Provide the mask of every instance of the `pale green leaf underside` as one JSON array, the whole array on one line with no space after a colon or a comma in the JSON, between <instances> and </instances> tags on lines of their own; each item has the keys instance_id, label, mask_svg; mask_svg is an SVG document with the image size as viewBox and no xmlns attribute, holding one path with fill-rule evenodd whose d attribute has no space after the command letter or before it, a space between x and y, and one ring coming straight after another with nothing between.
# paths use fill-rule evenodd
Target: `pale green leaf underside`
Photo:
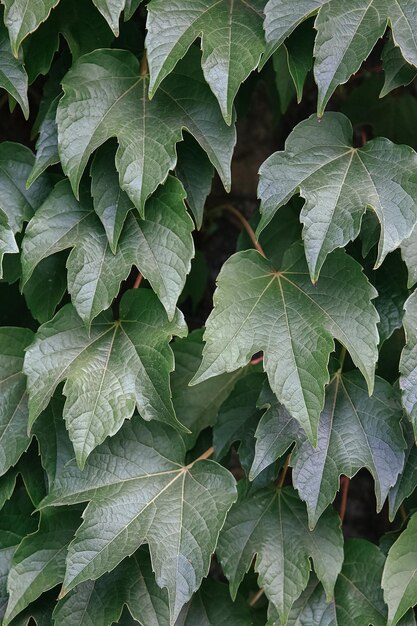
<instances>
[{"instance_id":1,"label":"pale green leaf underside","mask_svg":"<svg viewBox=\"0 0 417 626\"><path fill-rule=\"evenodd\" d=\"M408 609L417 604L417 514L415 513L410 519L406 528L400 535L389 551L385 565L382 580L382 587L384 591L384 599L388 606L388 619L387 626L395 626Z\"/></svg>"},{"instance_id":2,"label":"pale green leaf underside","mask_svg":"<svg viewBox=\"0 0 417 626\"><path fill-rule=\"evenodd\" d=\"M211 557L227 512L236 498L235 480L230 473L213 461L199 461L187 467L182 466L185 448L178 433L162 425L144 423L139 417L125 424L121 431L92 454L82 473L71 460L58 473L45 504L57 505L91 500L83 515L84 521L69 548L64 589L68 591L84 580L94 579L111 570L126 556L132 553L143 543L149 543L153 567L158 585L168 589L171 619L173 624L182 607L200 585L203 577L207 575Z\"/></svg>"},{"instance_id":3,"label":"pale green leaf underside","mask_svg":"<svg viewBox=\"0 0 417 626\"><path fill-rule=\"evenodd\" d=\"M102 49L81 57L63 79L64 96L60 101L57 114L59 153L63 168L70 180L76 194L82 174L92 152L111 137L117 137L119 145L116 155L116 167L119 173L120 186L127 194L143 216L145 201L166 178L168 173L176 164L176 144L182 140L182 129L188 130L201 145L218 171L226 187L230 188L230 162L235 142L235 129L226 125L222 119L216 102L205 85L198 67L198 58L190 53L186 63L174 71L150 102L147 96L148 79L140 74L138 61L130 52L122 50L106 50Z\"/></svg>"},{"instance_id":4,"label":"pale green leaf underside","mask_svg":"<svg viewBox=\"0 0 417 626\"><path fill-rule=\"evenodd\" d=\"M286 140L285 150L274 154L261 166L259 189L262 216L258 232L265 228L280 207L284 205L294 194L299 193L305 200L300 219L303 224L303 236L309 268L313 280L317 279L324 260L330 252L356 238L359 233L362 218L368 206L372 208L380 222L381 232L376 266L380 265L387 254L397 248L410 234L417 220L417 155L409 146L396 145L386 139L378 138L368 142L364 147L358 149L352 148L352 128L349 120L341 113L327 113L320 121L314 116L298 124Z\"/></svg>"},{"instance_id":5,"label":"pale green leaf underside","mask_svg":"<svg viewBox=\"0 0 417 626\"><path fill-rule=\"evenodd\" d=\"M0 279L3 278L3 259L5 254L14 254L19 252L19 248L16 242L13 232L10 228L8 223L8 219L5 213L0 208Z\"/></svg>"},{"instance_id":6,"label":"pale green leaf underside","mask_svg":"<svg viewBox=\"0 0 417 626\"><path fill-rule=\"evenodd\" d=\"M311 558L317 575L324 585L328 599L332 596L334 585L343 563L343 543L339 521L335 512L329 511L322 517L314 531L308 529L307 514L304 505L290 487L283 490L264 489L241 496L231 510L219 538L217 553L225 574L229 581L232 597L236 595L237 590L255 555L255 571L259 574L258 583L264 590L266 595L276 608L285 624L292 605L307 585L310 573L310 565L309 558Z\"/></svg>"},{"instance_id":7,"label":"pale green leaf underside","mask_svg":"<svg viewBox=\"0 0 417 626\"><path fill-rule=\"evenodd\" d=\"M412 423L414 431L415 437L417 437L417 290L409 298L404 305L405 313L403 320L403 324L406 337L406 344L402 352L400 362L400 387L402 391L402 395L403 405Z\"/></svg>"},{"instance_id":8,"label":"pale green leaf underside","mask_svg":"<svg viewBox=\"0 0 417 626\"><path fill-rule=\"evenodd\" d=\"M120 15L124 8L126 4L126 0L93 0L94 4L106 20L113 32L116 37L120 36L119 35L119 23Z\"/></svg>"},{"instance_id":9,"label":"pale green leaf underside","mask_svg":"<svg viewBox=\"0 0 417 626\"><path fill-rule=\"evenodd\" d=\"M64 392L66 399L64 414L70 437L73 443L78 463L83 467L90 452L108 436L117 433L125 420L131 417L136 406L145 420L155 419L183 428L176 418L171 399L169 375L174 366L173 354L168 344L173 334L183 335L186 330L182 315L178 310L172 322L168 321L165 311L155 295L149 290L141 289L128 291L123 297L120 307L120 321L113 322L110 312L102 313L92 325L89 334L72 305L64 306L51 321L41 326L32 345L27 350L24 368L28 381L30 426L47 406L58 384L65 379Z\"/></svg>"},{"instance_id":10,"label":"pale green leaf underside","mask_svg":"<svg viewBox=\"0 0 417 626\"><path fill-rule=\"evenodd\" d=\"M37 29L40 24L48 18L52 8L58 4L59 0L2 0L5 7L4 22L8 29L13 53L16 56L22 41L31 33Z\"/></svg>"},{"instance_id":11,"label":"pale green leaf underside","mask_svg":"<svg viewBox=\"0 0 417 626\"><path fill-rule=\"evenodd\" d=\"M152 0L148 5L148 12L146 45L150 70L150 93L152 97L163 80L173 69L178 61L183 57L196 38L201 37L202 59L202 66L205 78L219 102L224 118L229 125L232 121L233 102L240 85L257 66L265 47L262 23L265 0L196 0Z\"/></svg>"},{"instance_id":12,"label":"pale green leaf underside","mask_svg":"<svg viewBox=\"0 0 417 626\"><path fill-rule=\"evenodd\" d=\"M309 277L302 246L296 243L287 251L279 273L255 250L236 253L225 263L218 278L218 287L214 296L214 309L207 320L202 364L192 382L194 384L221 373L234 370L246 364L255 353L262 350L264 354L264 366L271 388L293 417L299 421L311 441L316 442L319 416L324 404L324 386L329 380L327 365L330 353L334 347L333 336L346 347L367 381L368 387L372 391L378 340L376 326L378 316L371 302L376 293L362 273L360 266L342 251L335 251L323 267L319 282L313 287Z\"/></svg>"}]
</instances>

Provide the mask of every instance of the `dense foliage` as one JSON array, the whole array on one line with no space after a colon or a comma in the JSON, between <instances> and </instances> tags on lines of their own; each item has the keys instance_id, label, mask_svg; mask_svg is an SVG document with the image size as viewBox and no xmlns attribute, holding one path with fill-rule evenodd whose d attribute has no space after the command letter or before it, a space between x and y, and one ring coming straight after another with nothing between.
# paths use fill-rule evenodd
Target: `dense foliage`
<instances>
[{"instance_id":1,"label":"dense foliage","mask_svg":"<svg viewBox=\"0 0 417 626\"><path fill-rule=\"evenodd\" d=\"M0 619L3 625L141 626L416 626L417 580L417 318L417 52L417 0L7 0L0 0Z\"/></svg>"}]
</instances>

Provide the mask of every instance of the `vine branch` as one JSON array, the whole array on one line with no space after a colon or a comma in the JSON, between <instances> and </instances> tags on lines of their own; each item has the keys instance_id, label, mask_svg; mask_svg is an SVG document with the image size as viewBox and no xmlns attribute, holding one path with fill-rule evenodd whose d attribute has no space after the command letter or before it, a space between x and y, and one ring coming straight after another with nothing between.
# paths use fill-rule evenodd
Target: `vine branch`
<instances>
[{"instance_id":1,"label":"vine branch","mask_svg":"<svg viewBox=\"0 0 417 626\"><path fill-rule=\"evenodd\" d=\"M237 219L246 231L253 245L258 252L264 257L266 256L261 246L258 241L254 231L247 219L231 204L225 204L218 208L227 211Z\"/></svg>"}]
</instances>

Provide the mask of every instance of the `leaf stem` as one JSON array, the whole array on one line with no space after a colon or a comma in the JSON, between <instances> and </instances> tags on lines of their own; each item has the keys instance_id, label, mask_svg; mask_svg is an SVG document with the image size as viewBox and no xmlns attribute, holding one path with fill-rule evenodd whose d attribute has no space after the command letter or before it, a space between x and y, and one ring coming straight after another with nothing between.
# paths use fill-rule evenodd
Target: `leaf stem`
<instances>
[{"instance_id":1,"label":"leaf stem","mask_svg":"<svg viewBox=\"0 0 417 626\"><path fill-rule=\"evenodd\" d=\"M338 372L341 373L343 368L344 363L347 352L347 351L346 347L342 345L339 357L339 368Z\"/></svg>"},{"instance_id":2,"label":"leaf stem","mask_svg":"<svg viewBox=\"0 0 417 626\"><path fill-rule=\"evenodd\" d=\"M262 362L263 362L264 357L263 354L258 357L251 360L250 363L252 365L256 365Z\"/></svg>"},{"instance_id":3,"label":"leaf stem","mask_svg":"<svg viewBox=\"0 0 417 626\"><path fill-rule=\"evenodd\" d=\"M241 224L246 231L253 245L258 252L264 257L266 256L256 237L255 233L248 221L233 205L229 204L223 204L218 209L227 211L239 220Z\"/></svg>"},{"instance_id":4,"label":"leaf stem","mask_svg":"<svg viewBox=\"0 0 417 626\"><path fill-rule=\"evenodd\" d=\"M140 271L138 274L135 280L133 287L135 289L139 288L140 285L143 278L143 276Z\"/></svg>"},{"instance_id":5,"label":"leaf stem","mask_svg":"<svg viewBox=\"0 0 417 626\"><path fill-rule=\"evenodd\" d=\"M249 604L251 607L255 606L255 605L258 601L264 594L264 592L263 588L261 588L255 593L253 597L250 601Z\"/></svg>"},{"instance_id":6,"label":"leaf stem","mask_svg":"<svg viewBox=\"0 0 417 626\"><path fill-rule=\"evenodd\" d=\"M145 50L141 59L140 66L140 76L144 77L148 75L149 74L149 70L146 50Z\"/></svg>"},{"instance_id":7,"label":"leaf stem","mask_svg":"<svg viewBox=\"0 0 417 626\"><path fill-rule=\"evenodd\" d=\"M345 517L347 507L347 503L350 480L347 476L341 476L341 499L340 510L339 514L342 524L343 524Z\"/></svg>"},{"instance_id":8,"label":"leaf stem","mask_svg":"<svg viewBox=\"0 0 417 626\"><path fill-rule=\"evenodd\" d=\"M277 489L281 489L283 487L288 469L291 456L291 452L287 456L285 461L278 479L277 485Z\"/></svg>"},{"instance_id":9,"label":"leaf stem","mask_svg":"<svg viewBox=\"0 0 417 626\"><path fill-rule=\"evenodd\" d=\"M196 459L193 462L193 464L197 462L198 461L208 459L214 452L214 447L212 446L209 448Z\"/></svg>"}]
</instances>

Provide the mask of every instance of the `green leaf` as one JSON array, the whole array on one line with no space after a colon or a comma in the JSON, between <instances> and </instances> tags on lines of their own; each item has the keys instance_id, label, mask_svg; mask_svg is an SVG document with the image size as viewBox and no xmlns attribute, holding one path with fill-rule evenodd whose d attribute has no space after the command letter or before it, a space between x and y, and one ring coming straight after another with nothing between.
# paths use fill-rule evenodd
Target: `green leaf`
<instances>
[{"instance_id":1,"label":"green leaf","mask_svg":"<svg viewBox=\"0 0 417 626\"><path fill-rule=\"evenodd\" d=\"M57 127L55 119L60 96L56 96L52 101L48 108L39 128L39 135L36 146L35 162L26 183L28 189L49 166L59 163L58 146Z\"/></svg>"},{"instance_id":2,"label":"green leaf","mask_svg":"<svg viewBox=\"0 0 417 626\"><path fill-rule=\"evenodd\" d=\"M217 553L225 574L229 581L231 594L234 598L245 573L249 570L253 559L256 554L255 570L259 575L258 582L268 598L275 606L282 621L286 624L291 607L308 584L311 557L316 573L324 585L328 599L332 596L334 584L342 566L343 556L343 541L337 514L332 511L326 512L317 525L314 531L309 530L305 507L291 487L284 489L263 489L256 491L240 492L239 499L229 513L223 529L220 534Z\"/></svg>"},{"instance_id":3,"label":"green leaf","mask_svg":"<svg viewBox=\"0 0 417 626\"><path fill-rule=\"evenodd\" d=\"M273 391L295 419L299 421L311 442L316 443L319 416L324 404L324 386L329 380L327 365L330 353L334 348L333 336L337 338L348 350L367 381L368 387L372 392L377 339L376 325L378 318L370 299L376 294L363 275L359 265L342 251L335 252L324 265L317 286L313 286L309 279L302 246L296 243L286 253L279 272L255 250L236 253L224 265L218 277L218 286L214 298L215 307L207 321L205 336L206 344L201 365L192 383L197 383L226 371L232 371L246 364L257 351L264 351L264 367Z\"/></svg>"},{"instance_id":4,"label":"green leaf","mask_svg":"<svg viewBox=\"0 0 417 626\"><path fill-rule=\"evenodd\" d=\"M187 194L187 203L193 214L196 224L197 229L201 228L203 220L204 206L211 189L214 169L206 154L191 136L187 135L184 141L177 147L178 159L175 171L176 175L181 181Z\"/></svg>"},{"instance_id":5,"label":"green leaf","mask_svg":"<svg viewBox=\"0 0 417 626\"><path fill-rule=\"evenodd\" d=\"M403 405L410 419L413 426L415 436L417 437L417 399L416 395L417 379L417 290L408 299L404 305L405 313L403 320L404 329L406 338L406 344L402 352L399 366L400 372L400 387L402 391L402 399Z\"/></svg>"},{"instance_id":6,"label":"green leaf","mask_svg":"<svg viewBox=\"0 0 417 626\"><path fill-rule=\"evenodd\" d=\"M176 163L175 145L182 139L182 129L188 130L197 140L206 152L219 173L226 187L230 188L230 161L235 142L235 128L227 127L221 118L214 99L204 84L198 65L198 58L194 55L188 55L186 64L182 64L167 80L151 102L147 96L147 77L140 73L138 60L129 52L121 50L98 50L84 56L75 63L63 80L64 97L60 100L57 116L60 159L65 173L70 180L76 194L82 174L92 152L111 137L117 136L119 145L116 155L116 167L119 173L120 186L128 195L143 217L145 201L165 179L169 170L174 168Z\"/></svg>"},{"instance_id":7,"label":"green leaf","mask_svg":"<svg viewBox=\"0 0 417 626\"><path fill-rule=\"evenodd\" d=\"M115 146L107 141L96 153L93 160L90 173L91 177L91 193L93 200L94 208L104 227L112 252L116 253L118 241L128 214L133 207L133 205L126 193L120 189L118 175L114 165L115 153Z\"/></svg>"},{"instance_id":8,"label":"green leaf","mask_svg":"<svg viewBox=\"0 0 417 626\"><path fill-rule=\"evenodd\" d=\"M415 78L417 73L416 69L408 64L404 59L399 48L395 44L391 36L384 47L381 58L383 63L385 77L385 81L380 94L381 99L383 97L393 90L401 86L406 86Z\"/></svg>"},{"instance_id":9,"label":"green leaf","mask_svg":"<svg viewBox=\"0 0 417 626\"><path fill-rule=\"evenodd\" d=\"M361 148L352 148L352 128L348 119L339 113L327 113L320 122L314 115L297 125L287 139L284 151L273 154L261 167L259 191L262 216L258 233L268 224L277 210L297 192L306 200L301 212L300 219L304 226L303 231L307 259L312 279L316 281L327 254L357 237L366 208L371 207L376 214L381 225L381 235L376 266L380 265L387 254L398 247L405 238L409 236L417 220L417 175L412 174L417 166L417 155L410 147L396 145L383 138L374 139Z\"/></svg>"},{"instance_id":10,"label":"green leaf","mask_svg":"<svg viewBox=\"0 0 417 626\"><path fill-rule=\"evenodd\" d=\"M405 460L404 467L396 483L390 491L388 497L390 520L394 521L396 515L403 501L413 493L417 486L417 449L414 435L412 427L408 421L404 421L403 426L407 447L405 454Z\"/></svg>"},{"instance_id":11,"label":"green leaf","mask_svg":"<svg viewBox=\"0 0 417 626\"><path fill-rule=\"evenodd\" d=\"M378 296L374 303L379 315L380 319L378 326L378 330L380 338L380 346L392 335L395 330L401 328L402 324L404 304L409 294L407 287L407 271L398 254L395 252L387 256L382 265L377 271L368 273L369 278L374 285L378 292Z\"/></svg>"},{"instance_id":12,"label":"green leaf","mask_svg":"<svg viewBox=\"0 0 417 626\"><path fill-rule=\"evenodd\" d=\"M14 236L13 232L9 226L8 219L5 213L0 208L0 279L3 278L3 262L4 254L11 254L18 253L19 249Z\"/></svg>"},{"instance_id":13,"label":"green leaf","mask_svg":"<svg viewBox=\"0 0 417 626\"><path fill-rule=\"evenodd\" d=\"M313 65L313 49L315 34L311 21L306 21L297 28L293 34L288 39L285 45L288 55L288 68L296 89L297 97L297 102L300 103L302 99L304 84L307 76Z\"/></svg>"},{"instance_id":14,"label":"green leaf","mask_svg":"<svg viewBox=\"0 0 417 626\"><path fill-rule=\"evenodd\" d=\"M375 626L386 626L386 610L380 585L384 558L378 547L362 539L353 539L346 542L344 548L345 553L342 570L337 580L334 592L334 597L330 602L326 602L325 592L315 577L311 579L307 588L293 606L288 619L288 626L316 626L317 624L329 626L362 626L371 624ZM269 618L267 626L283 626L277 612L271 603L269 613Z\"/></svg>"},{"instance_id":15,"label":"green leaf","mask_svg":"<svg viewBox=\"0 0 417 626\"><path fill-rule=\"evenodd\" d=\"M241 84L257 66L265 47L262 23L265 0L211 0L204 2L197 0L183 0L179 5L166 0L152 0L148 5L147 34L146 45L150 70L150 95L153 96L163 80L168 75L198 37L201 37L202 65L205 78L218 101L225 121L230 125L233 118L233 105L234 99Z\"/></svg>"},{"instance_id":16,"label":"green leaf","mask_svg":"<svg viewBox=\"0 0 417 626\"><path fill-rule=\"evenodd\" d=\"M29 404L29 423L32 424L49 402L58 384L65 379L64 394L67 398L64 409L64 415L79 465L83 467L90 452L108 436L117 433L125 420L131 417L136 406L146 420L155 419L183 428L176 418L170 395L169 374L174 365L173 354L168 344L173 334L184 335L186 328L181 314L178 310L173 320L169 322L160 302L150 290L141 289L128 291L124 296L120 305L120 321L113 322L110 312L103 313L92 325L89 334L71 304L63 307L51 321L40 327L34 342L27 351L24 367L28 380Z\"/></svg>"},{"instance_id":17,"label":"green leaf","mask_svg":"<svg viewBox=\"0 0 417 626\"><path fill-rule=\"evenodd\" d=\"M24 222L28 221L50 192L50 183L46 176L40 177L30 190L26 189L26 181L33 166L34 156L28 148L20 144L11 142L1 142L0 147L0 208L7 216L10 228L13 233L20 232Z\"/></svg>"},{"instance_id":18,"label":"green leaf","mask_svg":"<svg viewBox=\"0 0 417 626\"><path fill-rule=\"evenodd\" d=\"M26 303L33 317L41 324L50 320L53 316L66 291L67 283L65 265L65 255L55 254L44 259L37 265L28 281L24 286L22 291L25 297Z\"/></svg>"},{"instance_id":19,"label":"green leaf","mask_svg":"<svg viewBox=\"0 0 417 626\"><path fill-rule=\"evenodd\" d=\"M402 242L401 247L401 254L403 259L407 266L408 272L408 287L412 288L417 281L417 226L415 226L409 237Z\"/></svg>"},{"instance_id":20,"label":"green leaf","mask_svg":"<svg viewBox=\"0 0 417 626\"><path fill-rule=\"evenodd\" d=\"M261 413L257 406L260 390L265 378L264 374L257 372L248 372L246 376L238 380L232 392L220 408L213 431L213 442L216 458L221 459L225 456L233 443L240 441L238 449L239 460L244 469L248 473L253 460L254 450L254 435Z\"/></svg>"},{"instance_id":21,"label":"green leaf","mask_svg":"<svg viewBox=\"0 0 417 626\"><path fill-rule=\"evenodd\" d=\"M176 414L180 420L192 433L183 435L187 448L192 448L195 444L199 433L205 428L214 424L220 407L230 394L236 383L242 375L242 369L232 373L225 373L195 386L189 386L190 381L197 371L201 363L203 347L202 330L195 330L186 337L175 341L172 346L175 358L175 369L171 376L172 398Z\"/></svg>"},{"instance_id":22,"label":"green leaf","mask_svg":"<svg viewBox=\"0 0 417 626\"><path fill-rule=\"evenodd\" d=\"M116 37L120 36L119 35L119 19L121 13L125 7L127 0L93 0L94 4L106 20L113 32Z\"/></svg>"},{"instance_id":23,"label":"green leaf","mask_svg":"<svg viewBox=\"0 0 417 626\"><path fill-rule=\"evenodd\" d=\"M285 114L291 102L295 97L296 94L293 79L290 73L288 63L288 53L284 45L282 44L274 54L272 58L275 75L275 82L278 93L281 113Z\"/></svg>"},{"instance_id":24,"label":"green leaf","mask_svg":"<svg viewBox=\"0 0 417 626\"><path fill-rule=\"evenodd\" d=\"M83 471L78 470L74 462L69 460L52 486L44 505L58 505L92 500L83 513L84 521L69 548L64 593L86 580L95 579L118 565L124 556L132 553L145 541L149 543L153 567L158 585L168 589L171 623L175 621L182 607L190 598L208 572L211 557L227 512L236 498L235 481L230 473L213 461L198 460L185 468L182 464L186 451L180 435L173 430L155 423L148 424L137 418L125 424L121 431L92 454Z\"/></svg>"},{"instance_id":25,"label":"green leaf","mask_svg":"<svg viewBox=\"0 0 417 626\"><path fill-rule=\"evenodd\" d=\"M15 465L21 455L29 445L30 439L27 432L28 413L26 387L26 378L22 373L24 350L33 339L32 331L22 328L0 327L0 475L4 474L11 466Z\"/></svg>"},{"instance_id":26,"label":"green leaf","mask_svg":"<svg viewBox=\"0 0 417 626\"><path fill-rule=\"evenodd\" d=\"M314 527L322 513L334 499L339 487L339 479L342 474L351 478L365 466L375 479L375 492L377 503L377 512L381 510L390 488L394 485L404 465L404 449L405 445L400 424L402 414L399 399L390 384L376 376L373 396L369 397L364 381L356 371L341 375L337 375L327 390L325 407L320 418L317 448L313 448L308 441L301 443L292 454L291 461L293 468L293 482L301 497L307 504L310 525Z\"/></svg>"},{"instance_id":27,"label":"green leaf","mask_svg":"<svg viewBox=\"0 0 417 626\"><path fill-rule=\"evenodd\" d=\"M283 44L285 40L295 29L300 24L310 16L315 14L322 5L329 1L327 0L299 0L295 3L290 0L268 0L265 9L265 18L264 27L267 46L261 65L262 67L271 55Z\"/></svg>"},{"instance_id":28,"label":"green leaf","mask_svg":"<svg viewBox=\"0 0 417 626\"><path fill-rule=\"evenodd\" d=\"M26 0L2 0L5 7L4 20L5 24L8 29L10 38L12 51L15 57L17 57L18 51L22 42L28 35L36 30L41 23L47 19L52 9L58 4L59 0L37 0L33 3Z\"/></svg>"},{"instance_id":29,"label":"green leaf","mask_svg":"<svg viewBox=\"0 0 417 626\"><path fill-rule=\"evenodd\" d=\"M315 59L314 72L319 91L318 104L318 115L322 114L332 94L337 86L346 82L359 68L363 60L367 58L378 39L382 37L389 20L394 41L400 48L403 56L410 63L417 65L417 31L413 3L408 0L353 0L347 13L344 0L331 0L320 9L315 24L317 31L314 53Z\"/></svg>"},{"instance_id":30,"label":"green leaf","mask_svg":"<svg viewBox=\"0 0 417 626\"><path fill-rule=\"evenodd\" d=\"M39 528L35 533L24 538L14 553L8 578L8 584L9 600L3 624L6 626L22 610L35 600L45 591L52 588L63 580L65 569L65 560L68 544L71 540L80 521L79 511L66 508L62 510L42 510Z\"/></svg>"},{"instance_id":31,"label":"green leaf","mask_svg":"<svg viewBox=\"0 0 417 626\"><path fill-rule=\"evenodd\" d=\"M27 94L28 82L28 78L24 67L21 58L16 59L13 55L11 49L7 31L2 22L2 17L0 13L0 88L4 89L17 101L23 112L26 120L29 115L29 106Z\"/></svg>"},{"instance_id":32,"label":"green leaf","mask_svg":"<svg viewBox=\"0 0 417 626\"><path fill-rule=\"evenodd\" d=\"M415 513L410 519L407 527L401 534L390 549L386 561L382 578L382 587L384 591L384 599L388 606L388 619L387 626L395 626L408 609L417 604L417 571L416 567L417 551L417 514Z\"/></svg>"},{"instance_id":33,"label":"green leaf","mask_svg":"<svg viewBox=\"0 0 417 626\"><path fill-rule=\"evenodd\" d=\"M138 220L131 214L124 227L116 254L112 253L105 231L94 212L89 194L83 190L79 202L74 198L68 180L60 181L31 221L26 231L22 248L23 286L29 280L38 264L50 255L68 248L74 248L67 259L68 277L68 289L78 313L88 327L96 316L111 305L119 290L121 281L128 278L132 265L136 265L155 290L167 311L169 319L173 319L177 300L184 286L194 252L192 236L193 223L184 206L185 193L180 182L170 176L149 201L146 220Z\"/></svg>"}]
</instances>

